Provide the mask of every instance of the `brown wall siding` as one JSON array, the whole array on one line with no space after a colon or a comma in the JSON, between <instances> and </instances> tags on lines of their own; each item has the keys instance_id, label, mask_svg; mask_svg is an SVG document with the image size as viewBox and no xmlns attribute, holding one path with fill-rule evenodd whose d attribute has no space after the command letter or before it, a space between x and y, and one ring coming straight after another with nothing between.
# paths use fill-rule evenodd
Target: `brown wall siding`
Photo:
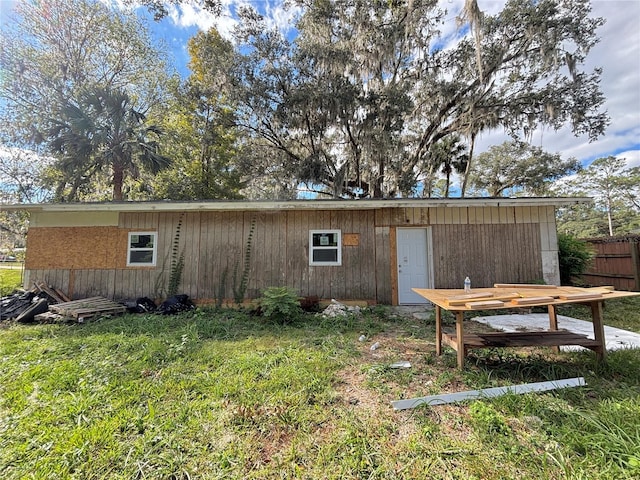
<instances>
[{"instance_id":1,"label":"brown wall siding","mask_svg":"<svg viewBox=\"0 0 640 480\"><path fill-rule=\"evenodd\" d=\"M604 239L595 239L588 241L595 252L595 257L589 270L581 277L586 284L596 286L611 285L617 290L640 291L640 236L629 236L627 237L615 237Z\"/></svg>"},{"instance_id":2,"label":"brown wall siding","mask_svg":"<svg viewBox=\"0 0 640 480\"><path fill-rule=\"evenodd\" d=\"M462 288L464 277L469 276L474 287L489 287L496 283L529 283L542 280L542 266L540 260L540 239L539 226L535 224L479 224L475 225L437 225L433 227L434 279L436 288Z\"/></svg>"},{"instance_id":3,"label":"brown wall siding","mask_svg":"<svg viewBox=\"0 0 640 480\"><path fill-rule=\"evenodd\" d=\"M395 297L395 227L432 227L435 286L439 288L459 288L465 275L470 275L474 286L485 286L498 282L526 282L542 279L540 255L541 231L538 221L548 221L546 208L471 208L399 208L368 210L223 212L121 213L118 227L32 228L29 233L27 266L33 279L46 281L77 298L98 294L119 298L134 298L140 296L161 296L168 281L173 243L180 222L179 252L184 252L185 262L180 290L195 299L212 299L217 297L224 279L226 299L232 298L233 273L236 268L239 282L244 260L244 250L251 226L255 222L247 296L256 298L265 287L289 285L301 295L316 295L322 298L360 299L389 304ZM310 229L340 229L343 234L353 234L357 244L342 246L342 267L312 267L308 265L308 238ZM158 263L156 268L126 268L126 234L133 230L158 232ZM60 246L54 249L46 247L53 242Z\"/></svg>"}]
</instances>

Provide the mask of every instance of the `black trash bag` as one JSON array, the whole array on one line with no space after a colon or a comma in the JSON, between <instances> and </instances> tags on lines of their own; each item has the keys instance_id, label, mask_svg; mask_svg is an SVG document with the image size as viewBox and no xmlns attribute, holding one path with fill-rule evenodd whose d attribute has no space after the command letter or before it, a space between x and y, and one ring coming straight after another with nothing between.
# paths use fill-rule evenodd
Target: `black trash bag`
<instances>
[{"instance_id":1,"label":"black trash bag","mask_svg":"<svg viewBox=\"0 0 640 480\"><path fill-rule=\"evenodd\" d=\"M141 297L136 300L136 304L138 312L141 313L154 312L157 310L157 306L154 301L146 297Z\"/></svg>"},{"instance_id":2,"label":"black trash bag","mask_svg":"<svg viewBox=\"0 0 640 480\"><path fill-rule=\"evenodd\" d=\"M126 306L129 313L149 313L157 311L157 305L152 300L147 297L140 297L133 301L127 301L122 303Z\"/></svg>"},{"instance_id":3,"label":"black trash bag","mask_svg":"<svg viewBox=\"0 0 640 480\"><path fill-rule=\"evenodd\" d=\"M193 309L195 308L194 304L190 301L188 295L184 294L179 294L169 298L160 305L157 310L157 313L162 314L173 314Z\"/></svg>"}]
</instances>

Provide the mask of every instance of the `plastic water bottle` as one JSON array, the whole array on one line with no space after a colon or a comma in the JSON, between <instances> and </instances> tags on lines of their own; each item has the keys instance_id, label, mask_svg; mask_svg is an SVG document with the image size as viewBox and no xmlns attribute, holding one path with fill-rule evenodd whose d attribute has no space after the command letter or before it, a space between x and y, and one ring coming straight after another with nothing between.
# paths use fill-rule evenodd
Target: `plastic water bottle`
<instances>
[{"instance_id":1,"label":"plastic water bottle","mask_svg":"<svg viewBox=\"0 0 640 480\"><path fill-rule=\"evenodd\" d=\"M470 293L471 289L471 281L469 277L467 276L464 281L464 292L466 293Z\"/></svg>"}]
</instances>

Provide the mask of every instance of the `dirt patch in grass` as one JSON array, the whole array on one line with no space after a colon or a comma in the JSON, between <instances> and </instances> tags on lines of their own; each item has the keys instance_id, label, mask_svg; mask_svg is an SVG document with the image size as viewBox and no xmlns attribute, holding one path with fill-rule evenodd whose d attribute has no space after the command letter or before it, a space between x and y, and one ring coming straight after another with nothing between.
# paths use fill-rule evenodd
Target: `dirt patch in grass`
<instances>
[{"instance_id":1,"label":"dirt patch in grass","mask_svg":"<svg viewBox=\"0 0 640 480\"><path fill-rule=\"evenodd\" d=\"M343 402L351 404L369 414L392 411L391 402L402 398L412 398L439 393L451 393L465 390L467 386L461 379L455 364L455 356L451 353L441 356L436 356L433 335L423 339L413 335L401 326L394 326L360 343L357 348L361 354L337 374L339 380L336 389ZM473 322L469 322L469 331L491 331L487 326ZM409 362L409 368L396 367L395 363ZM377 342L380 346L372 351L370 346Z\"/></svg>"},{"instance_id":2,"label":"dirt patch in grass","mask_svg":"<svg viewBox=\"0 0 640 480\"><path fill-rule=\"evenodd\" d=\"M365 386L366 379L366 375L351 366L337 373L338 381L336 388L338 395L338 400L345 404L351 405L355 408L370 416L374 415L381 410L381 402L377 395Z\"/></svg>"}]
</instances>

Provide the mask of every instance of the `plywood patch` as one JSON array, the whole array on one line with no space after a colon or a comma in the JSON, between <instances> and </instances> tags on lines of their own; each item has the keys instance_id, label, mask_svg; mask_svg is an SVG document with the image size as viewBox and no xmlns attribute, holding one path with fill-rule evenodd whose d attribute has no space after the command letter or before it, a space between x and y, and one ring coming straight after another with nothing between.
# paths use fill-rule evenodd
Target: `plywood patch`
<instances>
[{"instance_id":1,"label":"plywood patch","mask_svg":"<svg viewBox=\"0 0 640 480\"><path fill-rule=\"evenodd\" d=\"M52 269L56 268L75 269L96 269L113 268L126 260L126 249L123 253L123 248L126 248L126 232L114 227L53 227L31 228L29 232L27 243L28 252L26 263L26 269ZM119 263L119 256L123 257Z\"/></svg>"},{"instance_id":2,"label":"plywood patch","mask_svg":"<svg viewBox=\"0 0 640 480\"><path fill-rule=\"evenodd\" d=\"M343 234L343 245L346 246L359 246L360 242L360 234L356 233L347 233Z\"/></svg>"}]
</instances>

